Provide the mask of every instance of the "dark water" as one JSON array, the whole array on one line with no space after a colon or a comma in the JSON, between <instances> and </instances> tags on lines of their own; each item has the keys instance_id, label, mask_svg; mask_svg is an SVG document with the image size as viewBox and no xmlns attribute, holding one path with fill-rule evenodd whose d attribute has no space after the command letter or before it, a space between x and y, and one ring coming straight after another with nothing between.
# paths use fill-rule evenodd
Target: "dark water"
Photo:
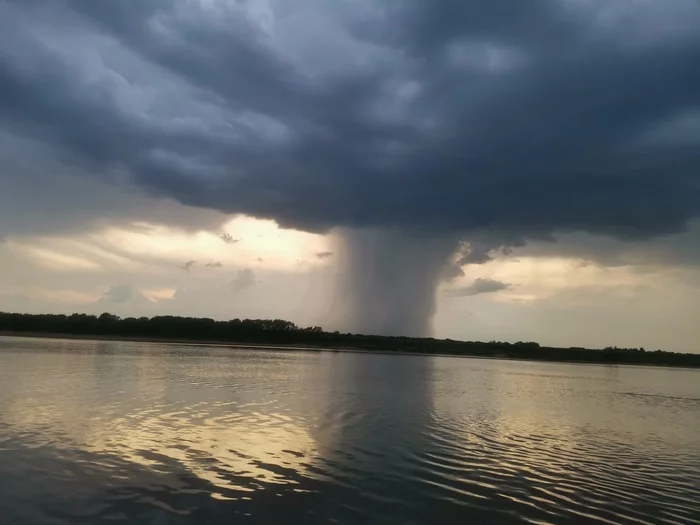
<instances>
[{"instance_id":1,"label":"dark water","mask_svg":"<svg viewBox=\"0 0 700 525\"><path fill-rule=\"evenodd\" d=\"M433 357L247 350L175 345L0 338L0 522L37 524L98 523L359 523L433 524L444 523L700 523L700 372L692 370L574 365Z\"/></svg>"}]
</instances>

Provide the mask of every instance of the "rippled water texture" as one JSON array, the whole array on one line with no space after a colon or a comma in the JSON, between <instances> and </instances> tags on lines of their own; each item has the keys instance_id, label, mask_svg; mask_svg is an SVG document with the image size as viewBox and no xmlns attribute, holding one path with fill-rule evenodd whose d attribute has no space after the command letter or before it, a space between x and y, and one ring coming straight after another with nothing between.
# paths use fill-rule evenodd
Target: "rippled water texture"
<instances>
[{"instance_id":1,"label":"rippled water texture","mask_svg":"<svg viewBox=\"0 0 700 525\"><path fill-rule=\"evenodd\" d=\"M700 372L693 370L539 363L435 357L237 349L179 345L0 338L0 522L5 523L188 523L207 524L230 523L426 523L700 523Z\"/></svg>"}]
</instances>

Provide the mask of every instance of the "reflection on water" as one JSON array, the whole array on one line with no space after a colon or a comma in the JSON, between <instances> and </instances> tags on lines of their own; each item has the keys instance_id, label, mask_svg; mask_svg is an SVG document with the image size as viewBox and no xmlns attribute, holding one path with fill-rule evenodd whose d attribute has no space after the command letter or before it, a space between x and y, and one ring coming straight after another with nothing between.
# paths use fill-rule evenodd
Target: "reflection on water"
<instances>
[{"instance_id":1,"label":"reflection on water","mask_svg":"<svg viewBox=\"0 0 700 525\"><path fill-rule=\"evenodd\" d=\"M0 338L0 508L9 523L88 523L120 521L128 523L510 523L700 523L700 372L690 370L574 365L433 357L247 350L198 346Z\"/></svg>"}]
</instances>

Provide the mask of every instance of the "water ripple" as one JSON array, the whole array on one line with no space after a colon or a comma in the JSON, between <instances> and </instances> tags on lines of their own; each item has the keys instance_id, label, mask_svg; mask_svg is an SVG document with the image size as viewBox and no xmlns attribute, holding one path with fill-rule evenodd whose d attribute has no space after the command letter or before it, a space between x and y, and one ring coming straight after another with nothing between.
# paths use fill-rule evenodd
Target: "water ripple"
<instances>
[{"instance_id":1,"label":"water ripple","mask_svg":"<svg viewBox=\"0 0 700 525\"><path fill-rule=\"evenodd\" d=\"M231 523L501 523L700 524L700 383L698 373L677 372L669 382L662 371L435 358L247 351L228 354L221 349L124 343L56 342L43 341L37 349L26 343L0 355L0 502L7 523Z\"/></svg>"}]
</instances>

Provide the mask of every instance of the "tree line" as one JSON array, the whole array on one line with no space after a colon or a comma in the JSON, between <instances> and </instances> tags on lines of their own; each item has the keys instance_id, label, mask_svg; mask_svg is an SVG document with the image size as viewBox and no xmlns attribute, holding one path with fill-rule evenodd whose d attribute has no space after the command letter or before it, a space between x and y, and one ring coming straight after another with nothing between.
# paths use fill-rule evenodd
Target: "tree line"
<instances>
[{"instance_id":1,"label":"tree line","mask_svg":"<svg viewBox=\"0 0 700 525\"><path fill-rule=\"evenodd\" d=\"M25 314L0 312L0 332L7 334L22 334L108 337L131 339L157 339L178 341L289 345L304 345L334 349L357 349L387 352L409 352L466 356L513 358L551 361L582 362L700 367L700 354L685 354L659 350L648 351L643 348L629 348L607 347L603 349L589 349L577 347L564 348L546 347L534 342L474 342L445 339L380 336L324 331L320 326L302 327L286 320L234 319L220 322L210 318L167 316L121 318L108 312L98 316L78 313L70 315L52 314Z\"/></svg>"}]
</instances>

